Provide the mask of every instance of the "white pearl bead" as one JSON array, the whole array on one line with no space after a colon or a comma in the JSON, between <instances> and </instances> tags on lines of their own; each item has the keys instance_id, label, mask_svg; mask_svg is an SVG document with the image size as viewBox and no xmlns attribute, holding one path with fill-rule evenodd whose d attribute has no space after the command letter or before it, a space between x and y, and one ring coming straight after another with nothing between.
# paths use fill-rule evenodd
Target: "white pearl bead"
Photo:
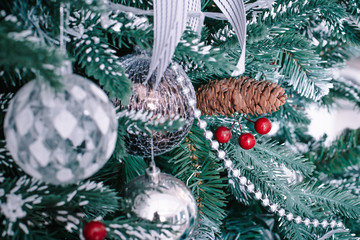
<instances>
[{"instance_id":1,"label":"white pearl bead","mask_svg":"<svg viewBox=\"0 0 360 240\"><path fill-rule=\"evenodd\" d=\"M319 226L319 222L316 218L315 221L314 219L312 223L313 225L315 227Z\"/></svg>"},{"instance_id":2,"label":"white pearl bead","mask_svg":"<svg viewBox=\"0 0 360 240\"><path fill-rule=\"evenodd\" d=\"M225 157L225 152L222 150L218 151L218 152L217 156L221 159L224 159Z\"/></svg>"},{"instance_id":3,"label":"white pearl bead","mask_svg":"<svg viewBox=\"0 0 360 240\"><path fill-rule=\"evenodd\" d=\"M194 110L194 115L196 118L200 118L201 115L201 111L197 109Z\"/></svg>"},{"instance_id":4,"label":"white pearl bead","mask_svg":"<svg viewBox=\"0 0 360 240\"><path fill-rule=\"evenodd\" d=\"M255 189L255 188L254 184L249 184L247 187L248 192L253 193Z\"/></svg>"},{"instance_id":5,"label":"white pearl bead","mask_svg":"<svg viewBox=\"0 0 360 240\"><path fill-rule=\"evenodd\" d=\"M219 149L219 143L215 140L213 141L211 141L210 145L212 149L217 150Z\"/></svg>"},{"instance_id":6,"label":"white pearl bead","mask_svg":"<svg viewBox=\"0 0 360 240\"><path fill-rule=\"evenodd\" d=\"M288 213L286 217L288 221L292 221L294 217L292 213Z\"/></svg>"},{"instance_id":7,"label":"white pearl bead","mask_svg":"<svg viewBox=\"0 0 360 240\"><path fill-rule=\"evenodd\" d=\"M310 221L307 217L304 221L304 225L307 226L309 226L310 222Z\"/></svg>"},{"instance_id":8,"label":"white pearl bead","mask_svg":"<svg viewBox=\"0 0 360 240\"><path fill-rule=\"evenodd\" d=\"M225 167L230 168L231 168L232 164L232 161L228 159L224 161L224 163Z\"/></svg>"},{"instance_id":9,"label":"white pearl bead","mask_svg":"<svg viewBox=\"0 0 360 240\"><path fill-rule=\"evenodd\" d=\"M298 224L302 222L302 218L299 216L298 216L294 219L295 223L297 223Z\"/></svg>"},{"instance_id":10,"label":"white pearl bead","mask_svg":"<svg viewBox=\"0 0 360 240\"><path fill-rule=\"evenodd\" d=\"M201 129L205 129L207 125L206 121L202 120L201 119L198 123L198 125Z\"/></svg>"},{"instance_id":11,"label":"white pearl bead","mask_svg":"<svg viewBox=\"0 0 360 240\"><path fill-rule=\"evenodd\" d=\"M281 218L282 217L285 215L285 211L282 207L278 212L278 214Z\"/></svg>"},{"instance_id":12,"label":"white pearl bead","mask_svg":"<svg viewBox=\"0 0 360 240\"><path fill-rule=\"evenodd\" d=\"M266 207L267 206L269 206L270 202L268 198L266 198L262 200L262 205Z\"/></svg>"},{"instance_id":13,"label":"white pearl bead","mask_svg":"<svg viewBox=\"0 0 360 240\"><path fill-rule=\"evenodd\" d=\"M239 177L240 175L240 170L236 169L232 171L232 175L235 177Z\"/></svg>"},{"instance_id":14,"label":"white pearl bead","mask_svg":"<svg viewBox=\"0 0 360 240\"><path fill-rule=\"evenodd\" d=\"M332 220L330 223L330 227L333 228L337 226L337 224L335 220Z\"/></svg>"},{"instance_id":15,"label":"white pearl bead","mask_svg":"<svg viewBox=\"0 0 360 240\"><path fill-rule=\"evenodd\" d=\"M239 181L240 179L240 184L243 185L245 185L247 182L247 178L243 176L241 177L240 177Z\"/></svg>"},{"instance_id":16,"label":"white pearl bead","mask_svg":"<svg viewBox=\"0 0 360 240\"><path fill-rule=\"evenodd\" d=\"M337 227L342 228L345 226L343 224L340 220L337 224Z\"/></svg>"},{"instance_id":17,"label":"white pearl bead","mask_svg":"<svg viewBox=\"0 0 360 240\"><path fill-rule=\"evenodd\" d=\"M324 220L321 222L321 226L324 228L325 228L330 224L326 221L328 220Z\"/></svg>"},{"instance_id":18,"label":"white pearl bead","mask_svg":"<svg viewBox=\"0 0 360 240\"><path fill-rule=\"evenodd\" d=\"M270 206L270 211L272 212L276 212L276 211L278 207L278 205L277 204L273 204L271 205Z\"/></svg>"},{"instance_id":19,"label":"white pearl bead","mask_svg":"<svg viewBox=\"0 0 360 240\"><path fill-rule=\"evenodd\" d=\"M213 133L210 131L205 131L205 138L209 140L211 140L213 136Z\"/></svg>"},{"instance_id":20,"label":"white pearl bead","mask_svg":"<svg viewBox=\"0 0 360 240\"><path fill-rule=\"evenodd\" d=\"M262 196L262 193L259 191L255 193L255 199L260 200Z\"/></svg>"}]
</instances>

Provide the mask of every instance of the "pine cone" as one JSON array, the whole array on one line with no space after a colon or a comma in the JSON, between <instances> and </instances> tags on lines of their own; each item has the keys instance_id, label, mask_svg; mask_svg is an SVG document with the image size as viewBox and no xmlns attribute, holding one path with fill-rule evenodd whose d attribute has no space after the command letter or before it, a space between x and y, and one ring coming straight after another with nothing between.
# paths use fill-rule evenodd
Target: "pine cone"
<instances>
[{"instance_id":1,"label":"pine cone","mask_svg":"<svg viewBox=\"0 0 360 240\"><path fill-rule=\"evenodd\" d=\"M253 79L249 79L246 77L241 77L237 79L232 78L215 81L211 81L207 84L200 87L197 92L197 106L200 111L201 109L202 114L211 116L219 114L229 116L236 112L248 115L260 115L277 111L281 105L283 105L286 101L285 90L275 83L272 83L268 81L257 81Z\"/></svg>"}]
</instances>

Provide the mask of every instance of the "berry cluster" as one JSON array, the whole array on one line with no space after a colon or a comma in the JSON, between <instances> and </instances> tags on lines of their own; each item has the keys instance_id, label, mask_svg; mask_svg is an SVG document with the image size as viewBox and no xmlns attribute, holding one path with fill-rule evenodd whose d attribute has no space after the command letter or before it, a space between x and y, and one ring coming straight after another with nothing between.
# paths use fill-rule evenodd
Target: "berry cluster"
<instances>
[{"instance_id":1,"label":"berry cluster","mask_svg":"<svg viewBox=\"0 0 360 240\"><path fill-rule=\"evenodd\" d=\"M271 123L267 118L263 117L254 122L248 119L246 119L254 123L254 127L256 132L262 135L269 133L271 129ZM241 133L240 137L239 137L238 141L240 146L244 149L246 150L250 149L254 147L256 142L254 135L250 133ZM231 129L228 128L224 126L220 126L215 132L215 137L217 141L221 143L225 143L229 141L231 138ZM240 125L241 132L242 132L241 126Z\"/></svg>"}]
</instances>

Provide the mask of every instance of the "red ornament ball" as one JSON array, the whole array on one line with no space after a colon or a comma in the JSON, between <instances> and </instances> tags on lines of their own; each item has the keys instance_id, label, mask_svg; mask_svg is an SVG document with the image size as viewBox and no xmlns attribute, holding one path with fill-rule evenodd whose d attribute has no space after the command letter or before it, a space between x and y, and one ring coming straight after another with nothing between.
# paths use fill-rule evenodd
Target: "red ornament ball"
<instances>
[{"instance_id":1,"label":"red ornament ball","mask_svg":"<svg viewBox=\"0 0 360 240\"><path fill-rule=\"evenodd\" d=\"M258 119L255 123L255 128L256 132L262 135L269 133L271 129L271 122L266 118L262 118Z\"/></svg>"},{"instance_id":2,"label":"red ornament ball","mask_svg":"<svg viewBox=\"0 0 360 240\"><path fill-rule=\"evenodd\" d=\"M215 132L215 137L217 141L221 143L225 143L229 141L231 138L231 130L226 127L222 126L218 128L217 129Z\"/></svg>"},{"instance_id":3,"label":"red ornament ball","mask_svg":"<svg viewBox=\"0 0 360 240\"><path fill-rule=\"evenodd\" d=\"M241 134L238 140L239 144L243 149L248 150L254 147L256 142L255 137L250 133L243 133L245 134Z\"/></svg>"},{"instance_id":4,"label":"red ornament ball","mask_svg":"<svg viewBox=\"0 0 360 240\"><path fill-rule=\"evenodd\" d=\"M84 226L83 231L83 236L84 236L86 240L104 240L107 234L107 232L105 226L102 222L95 221L91 221Z\"/></svg>"}]
</instances>

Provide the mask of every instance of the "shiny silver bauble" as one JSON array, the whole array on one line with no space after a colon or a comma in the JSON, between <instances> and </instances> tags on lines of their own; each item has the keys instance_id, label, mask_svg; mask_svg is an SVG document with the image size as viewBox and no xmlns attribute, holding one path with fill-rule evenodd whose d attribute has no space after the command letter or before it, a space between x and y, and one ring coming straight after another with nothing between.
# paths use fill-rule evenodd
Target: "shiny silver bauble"
<instances>
[{"instance_id":1,"label":"shiny silver bauble","mask_svg":"<svg viewBox=\"0 0 360 240\"><path fill-rule=\"evenodd\" d=\"M192 232L196 226L198 213L196 201L189 190L183 182L170 175L161 173L158 168L148 168L145 175L138 177L128 183L125 189L125 196L131 207L131 213L140 218L155 222L171 224L173 232L172 231L166 235L160 235L160 239L186 239Z\"/></svg>"}]
</instances>

